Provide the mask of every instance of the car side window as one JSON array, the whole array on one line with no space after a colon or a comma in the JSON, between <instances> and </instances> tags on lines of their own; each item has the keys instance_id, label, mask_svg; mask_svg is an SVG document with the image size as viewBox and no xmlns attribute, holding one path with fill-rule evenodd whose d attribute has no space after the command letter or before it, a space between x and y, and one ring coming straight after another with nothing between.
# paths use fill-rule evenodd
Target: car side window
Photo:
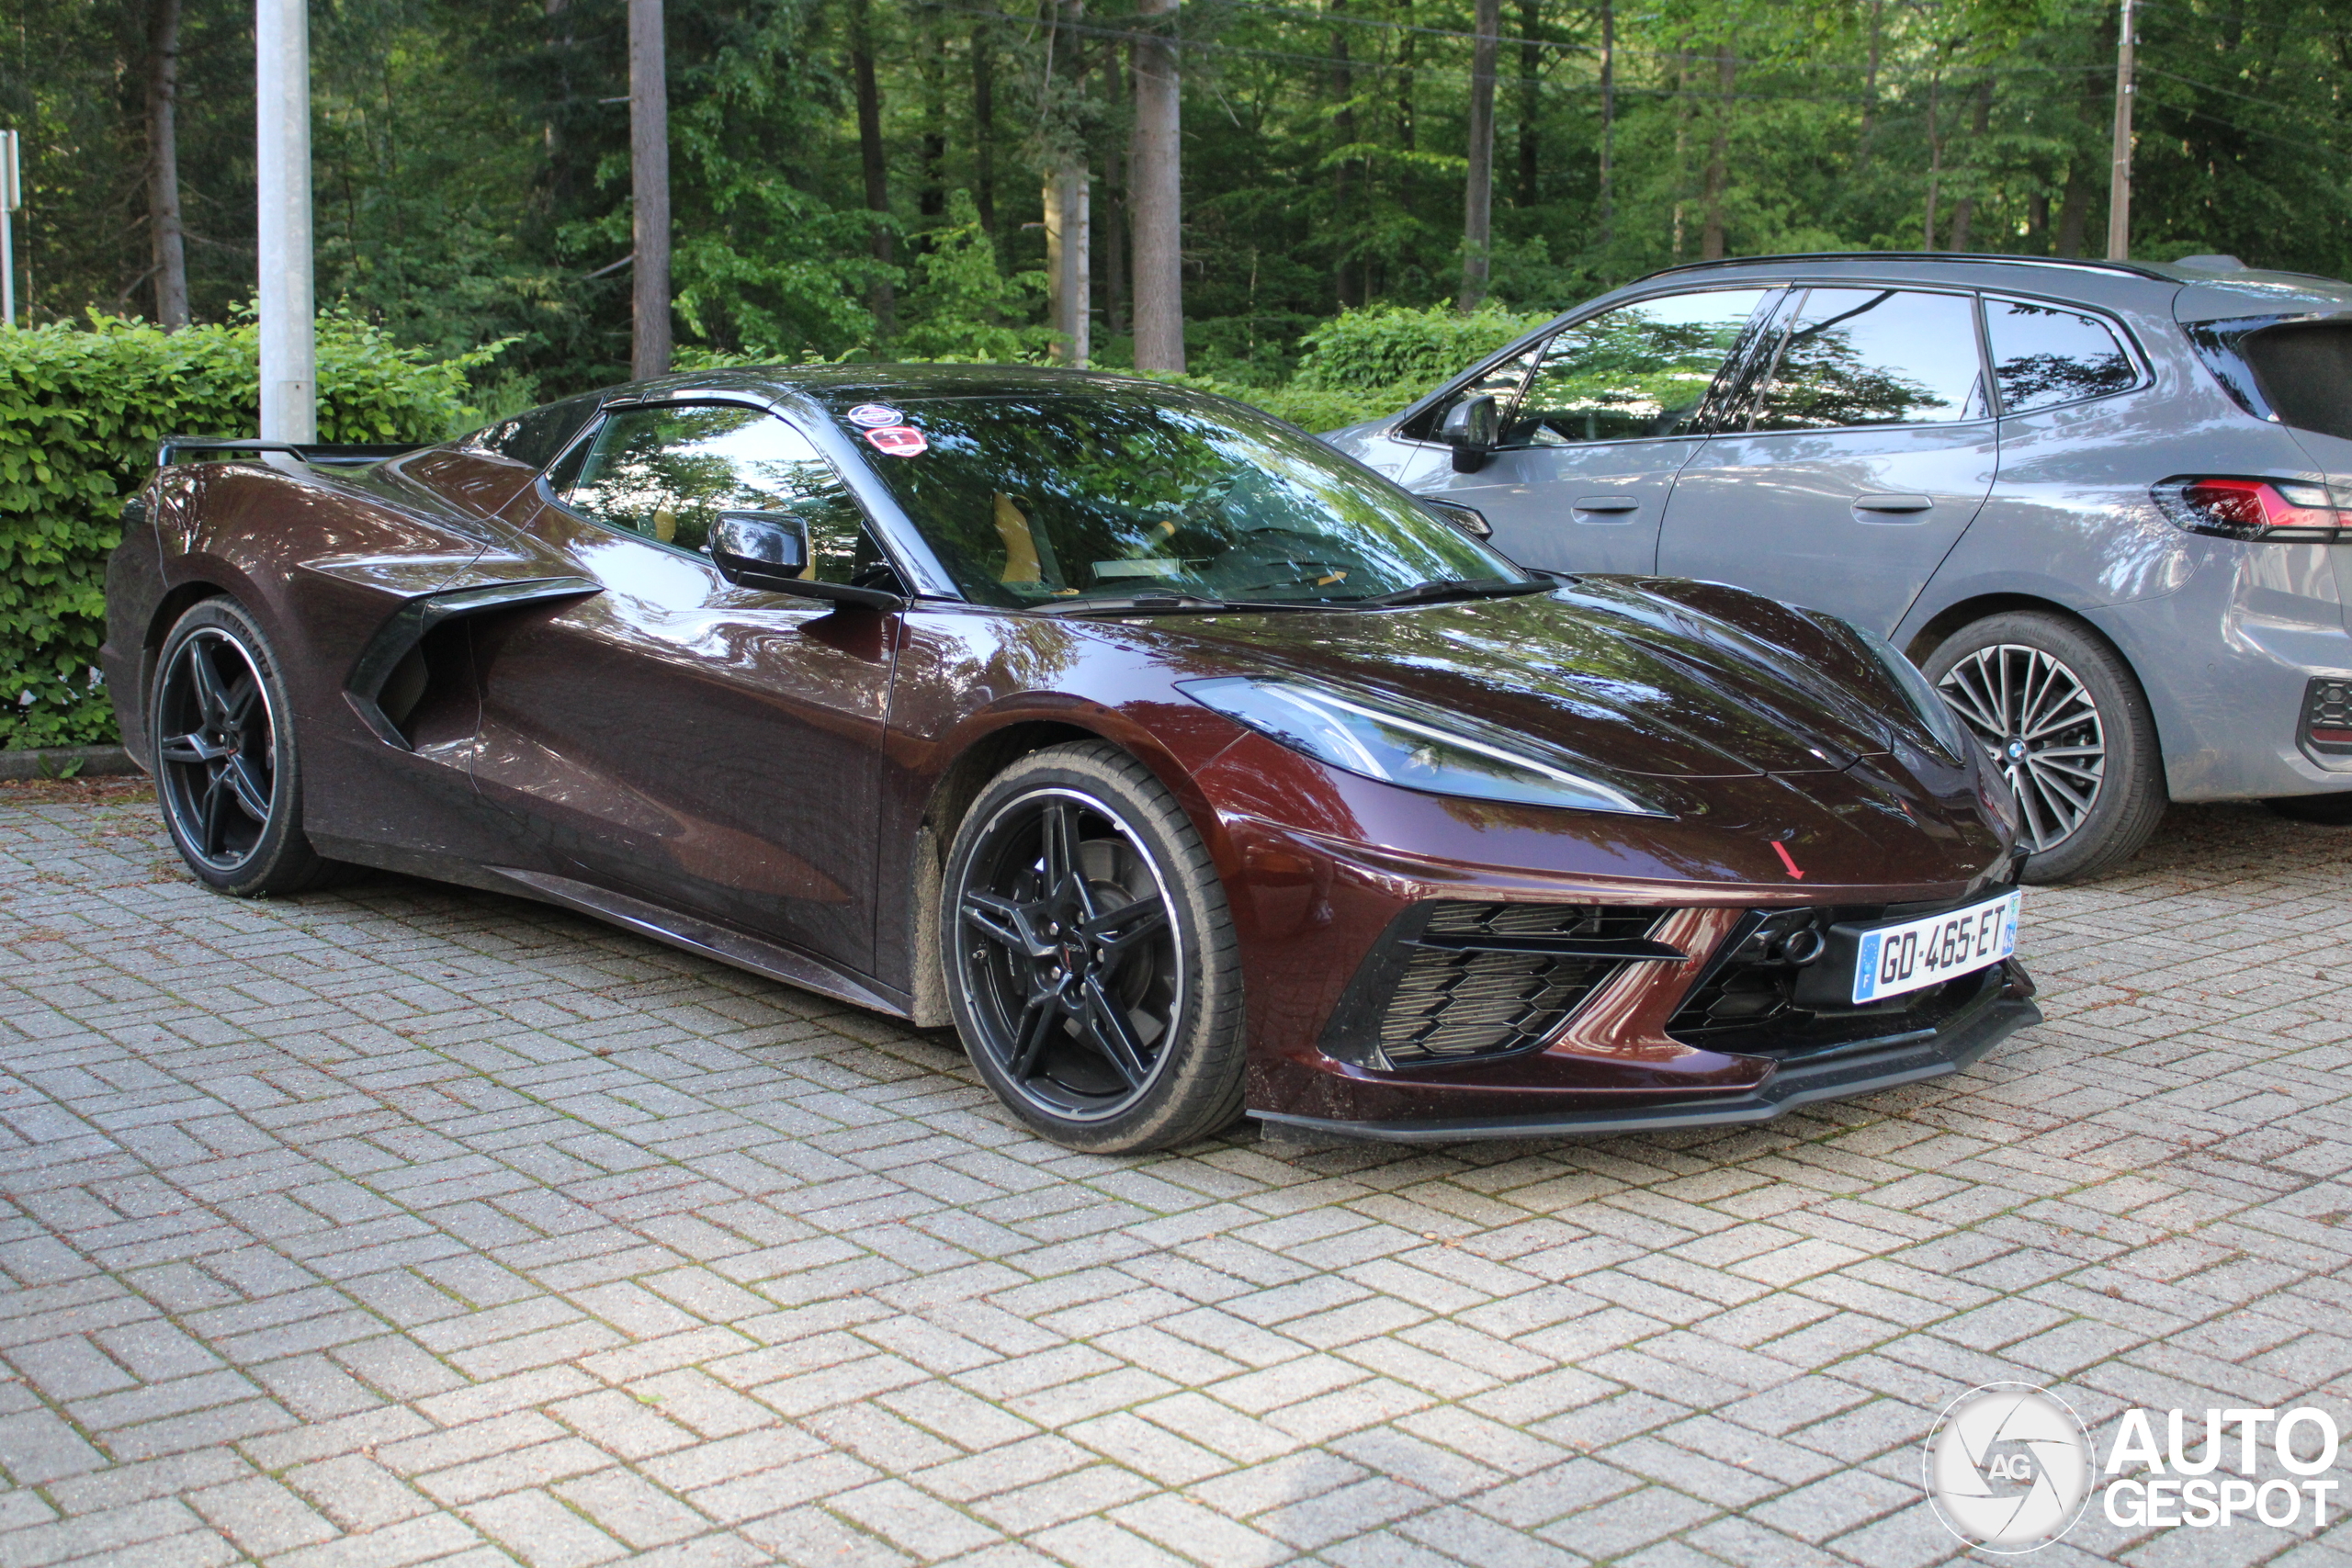
<instances>
[{"instance_id":1,"label":"car side window","mask_svg":"<svg viewBox=\"0 0 2352 1568\"><path fill-rule=\"evenodd\" d=\"M1539 344L1496 364L1417 418L1406 434L1422 439L1430 439L1452 407L1478 396L1494 396L1498 406L1498 425L1507 426L1517 405L1520 394L1543 347Z\"/></svg>"},{"instance_id":2,"label":"car side window","mask_svg":"<svg viewBox=\"0 0 2352 1568\"><path fill-rule=\"evenodd\" d=\"M2094 316L2054 306L1987 297L1984 301L1986 333L2003 412L2012 414L2127 390L2138 382L2138 367L2111 328Z\"/></svg>"},{"instance_id":3,"label":"car side window","mask_svg":"<svg viewBox=\"0 0 2352 1568\"><path fill-rule=\"evenodd\" d=\"M566 508L600 524L684 550L707 553L711 527L723 510L791 513L806 525L811 553L808 579L848 583L883 566L884 558L865 527L862 511L835 469L806 436L769 412L739 405L710 404L625 409L610 414L592 436L574 446L548 476L548 486Z\"/></svg>"},{"instance_id":4,"label":"car side window","mask_svg":"<svg viewBox=\"0 0 2352 1568\"><path fill-rule=\"evenodd\" d=\"M1727 289L1645 299L1626 304L1561 330L1549 340L1517 410L1505 421L1503 446L1550 446L1689 433L1717 377L1736 351L1758 307L1774 289Z\"/></svg>"},{"instance_id":5,"label":"car side window","mask_svg":"<svg viewBox=\"0 0 2352 1568\"><path fill-rule=\"evenodd\" d=\"M1763 390L1750 428L1760 431L1805 430L1883 424L1954 422L1991 416L1971 297L1880 288L1815 288L1795 313Z\"/></svg>"}]
</instances>

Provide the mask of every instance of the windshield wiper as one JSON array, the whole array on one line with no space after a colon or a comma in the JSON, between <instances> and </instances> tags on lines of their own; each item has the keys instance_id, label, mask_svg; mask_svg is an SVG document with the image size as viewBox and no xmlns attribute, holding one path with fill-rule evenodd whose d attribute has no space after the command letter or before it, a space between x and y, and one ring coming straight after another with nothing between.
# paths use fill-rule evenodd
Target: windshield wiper
<instances>
[{"instance_id":1,"label":"windshield wiper","mask_svg":"<svg viewBox=\"0 0 2352 1568\"><path fill-rule=\"evenodd\" d=\"M1516 595L1549 592L1555 586L1550 581L1512 581L1501 579L1434 580L1382 594L1339 602L1360 606L1390 606L1428 603L1449 599Z\"/></svg>"},{"instance_id":2,"label":"windshield wiper","mask_svg":"<svg viewBox=\"0 0 2352 1568\"><path fill-rule=\"evenodd\" d=\"M1188 592L1165 592L1106 597L1077 598L1026 606L1047 614L1063 615L1083 612L1149 613L1220 611L1242 607L1224 600Z\"/></svg>"}]
</instances>

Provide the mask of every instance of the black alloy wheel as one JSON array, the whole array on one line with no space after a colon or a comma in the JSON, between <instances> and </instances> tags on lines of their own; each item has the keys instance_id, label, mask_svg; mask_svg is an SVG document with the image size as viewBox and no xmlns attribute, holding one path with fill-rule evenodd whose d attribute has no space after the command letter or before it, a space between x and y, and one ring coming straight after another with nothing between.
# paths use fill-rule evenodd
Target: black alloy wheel
<instances>
[{"instance_id":1,"label":"black alloy wheel","mask_svg":"<svg viewBox=\"0 0 2352 1568\"><path fill-rule=\"evenodd\" d=\"M1231 1122L1239 1110L1238 976L1229 919L1207 854L1174 801L1136 760L1107 745L1073 745L1035 753L1002 773L967 814L950 856L941 937L953 1012L975 1064L1004 1103L1037 1131L1070 1146L1114 1153L1190 1141Z\"/></svg>"},{"instance_id":2,"label":"black alloy wheel","mask_svg":"<svg viewBox=\"0 0 2352 1568\"><path fill-rule=\"evenodd\" d=\"M183 616L167 639L157 668L151 729L157 787L170 832L184 859L199 879L222 891L249 896L298 890L321 881L328 868L301 833L299 781L288 700L266 639L250 615L232 601L204 600Z\"/></svg>"}]
</instances>

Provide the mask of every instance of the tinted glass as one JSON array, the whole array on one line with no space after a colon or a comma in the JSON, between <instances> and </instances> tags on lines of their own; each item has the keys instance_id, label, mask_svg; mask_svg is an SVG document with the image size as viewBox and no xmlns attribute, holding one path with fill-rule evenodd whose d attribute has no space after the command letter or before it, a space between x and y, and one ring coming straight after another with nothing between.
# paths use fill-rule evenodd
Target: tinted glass
<instances>
[{"instance_id":1,"label":"tinted glass","mask_svg":"<svg viewBox=\"0 0 2352 1568\"><path fill-rule=\"evenodd\" d=\"M1509 426L1520 393L1541 349L1529 349L1493 367L1419 417L1408 434L1426 439L1434 434L1447 412L1458 403L1481 395L1495 397L1498 404L1498 428Z\"/></svg>"},{"instance_id":2,"label":"tinted glass","mask_svg":"<svg viewBox=\"0 0 2352 1568\"><path fill-rule=\"evenodd\" d=\"M2252 366L2266 398L2284 423L2296 428L2352 439L2352 325L2336 322L2275 327L2245 339L2241 350Z\"/></svg>"},{"instance_id":3,"label":"tinted glass","mask_svg":"<svg viewBox=\"0 0 2352 1568\"><path fill-rule=\"evenodd\" d=\"M2136 368L2111 329L2095 317L2052 306L1988 298L1984 302L1986 328L2003 412L2011 414L2124 390L2136 381Z\"/></svg>"},{"instance_id":4,"label":"tinted glass","mask_svg":"<svg viewBox=\"0 0 2352 1568\"><path fill-rule=\"evenodd\" d=\"M467 444L538 468L546 466L594 415L599 402L594 395L572 399L522 413L477 433Z\"/></svg>"},{"instance_id":5,"label":"tinted glass","mask_svg":"<svg viewBox=\"0 0 2352 1568\"><path fill-rule=\"evenodd\" d=\"M1768 289L1738 289L1655 299L1623 306L1563 330L1549 340L1519 409L1506 426L1505 446L1549 446L1672 434L1686 431Z\"/></svg>"},{"instance_id":6,"label":"tinted glass","mask_svg":"<svg viewBox=\"0 0 2352 1568\"><path fill-rule=\"evenodd\" d=\"M1181 592L1226 600L1347 602L1439 580L1526 580L1518 569L1314 439L1240 405L1181 391L1123 389L894 399L918 442L895 430L875 430L873 467L968 598L1000 605L1076 604L1089 598Z\"/></svg>"},{"instance_id":7,"label":"tinted glass","mask_svg":"<svg viewBox=\"0 0 2352 1568\"><path fill-rule=\"evenodd\" d=\"M1891 423L1947 422L1987 416L1973 301L1969 297L1874 289L1816 288L1810 290L1784 343L1751 428L1761 430L1811 429Z\"/></svg>"},{"instance_id":8,"label":"tinted glass","mask_svg":"<svg viewBox=\"0 0 2352 1568\"><path fill-rule=\"evenodd\" d=\"M548 476L548 482L567 507L599 523L684 549L707 552L710 526L720 511L783 512L798 516L807 527L812 561L804 578L851 582L883 560L865 529L862 512L831 465L806 437L769 413L739 406L707 405L626 410L614 413Z\"/></svg>"}]
</instances>

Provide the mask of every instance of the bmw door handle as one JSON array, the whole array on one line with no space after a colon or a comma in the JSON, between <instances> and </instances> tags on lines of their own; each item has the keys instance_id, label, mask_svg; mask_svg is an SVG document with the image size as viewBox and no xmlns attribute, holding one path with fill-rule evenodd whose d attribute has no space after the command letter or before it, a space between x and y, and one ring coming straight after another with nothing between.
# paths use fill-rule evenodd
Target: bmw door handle
<instances>
[{"instance_id":1,"label":"bmw door handle","mask_svg":"<svg viewBox=\"0 0 2352 1568\"><path fill-rule=\"evenodd\" d=\"M1929 511L1934 504L1932 499L1925 495L1905 494L1866 494L1856 497L1852 504L1854 511L1886 515L1916 514Z\"/></svg>"},{"instance_id":2,"label":"bmw door handle","mask_svg":"<svg viewBox=\"0 0 2352 1568\"><path fill-rule=\"evenodd\" d=\"M1608 514L1628 513L1638 510L1640 503L1637 497L1628 495L1589 495L1577 498L1571 502L1572 512Z\"/></svg>"}]
</instances>

